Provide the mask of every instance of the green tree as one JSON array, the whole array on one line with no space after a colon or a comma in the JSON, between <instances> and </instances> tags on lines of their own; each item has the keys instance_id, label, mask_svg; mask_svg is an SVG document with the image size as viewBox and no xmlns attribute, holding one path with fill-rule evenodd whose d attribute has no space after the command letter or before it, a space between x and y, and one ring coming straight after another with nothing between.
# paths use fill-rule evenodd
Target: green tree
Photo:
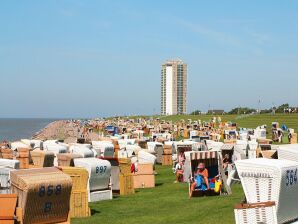
<instances>
[{"instance_id":1,"label":"green tree","mask_svg":"<svg viewBox=\"0 0 298 224\"><path fill-rule=\"evenodd\" d=\"M256 112L256 110L252 108L244 107L236 107L238 108L234 108L229 112L227 113L230 114L249 114L255 112Z\"/></svg>"},{"instance_id":2,"label":"green tree","mask_svg":"<svg viewBox=\"0 0 298 224\"><path fill-rule=\"evenodd\" d=\"M201 111L200 110L196 110L191 113L189 114L192 115L200 115L201 113Z\"/></svg>"},{"instance_id":3,"label":"green tree","mask_svg":"<svg viewBox=\"0 0 298 224\"><path fill-rule=\"evenodd\" d=\"M275 112L278 113L284 113L284 109L289 108L289 104L287 103L280 105L276 110Z\"/></svg>"}]
</instances>

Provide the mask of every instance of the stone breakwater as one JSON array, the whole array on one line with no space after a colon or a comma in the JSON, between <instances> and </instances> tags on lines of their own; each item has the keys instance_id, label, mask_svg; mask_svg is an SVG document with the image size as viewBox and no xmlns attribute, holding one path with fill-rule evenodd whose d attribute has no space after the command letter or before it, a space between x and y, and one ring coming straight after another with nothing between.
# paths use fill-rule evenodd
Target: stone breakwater
<instances>
[{"instance_id":1,"label":"stone breakwater","mask_svg":"<svg viewBox=\"0 0 298 224\"><path fill-rule=\"evenodd\" d=\"M44 128L38 132L34 134L32 138L35 139L45 140L50 139L65 139L71 137L75 138L79 137L82 132L82 128L74 122L66 120L59 120L53 122L49 124Z\"/></svg>"},{"instance_id":2,"label":"stone breakwater","mask_svg":"<svg viewBox=\"0 0 298 224\"><path fill-rule=\"evenodd\" d=\"M98 140L99 136L95 133L90 133L86 132L86 130L85 126L80 123L80 122L72 120L59 120L51 123L41 130L33 135L32 139L47 140L54 139L63 140L70 143L72 142L76 142L78 137L79 138L87 138L91 140Z\"/></svg>"}]
</instances>

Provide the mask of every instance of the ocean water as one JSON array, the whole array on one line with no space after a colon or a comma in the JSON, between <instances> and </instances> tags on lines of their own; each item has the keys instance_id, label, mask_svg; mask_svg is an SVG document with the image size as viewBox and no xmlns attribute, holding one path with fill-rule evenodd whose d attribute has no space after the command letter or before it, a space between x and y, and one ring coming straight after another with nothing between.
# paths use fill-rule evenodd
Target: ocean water
<instances>
[{"instance_id":1,"label":"ocean water","mask_svg":"<svg viewBox=\"0 0 298 224\"><path fill-rule=\"evenodd\" d=\"M0 118L0 141L5 140L13 141L14 140L19 140L23 138L30 138L38 131L42 129L50 123L59 119L55 119L27 118Z\"/></svg>"}]
</instances>

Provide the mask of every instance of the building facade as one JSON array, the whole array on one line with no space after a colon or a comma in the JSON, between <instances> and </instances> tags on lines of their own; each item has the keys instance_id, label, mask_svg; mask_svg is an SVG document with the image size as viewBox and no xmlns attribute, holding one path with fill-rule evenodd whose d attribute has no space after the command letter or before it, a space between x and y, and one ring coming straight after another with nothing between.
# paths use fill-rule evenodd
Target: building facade
<instances>
[{"instance_id":1,"label":"building facade","mask_svg":"<svg viewBox=\"0 0 298 224\"><path fill-rule=\"evenodd\" d=\"M176 60L169 60L165 62L162 66L161 71L161 115L167 115L186 114L187 110L187 64L183 63L184 62L178 59Z\"/></svg>"}]
</instances>

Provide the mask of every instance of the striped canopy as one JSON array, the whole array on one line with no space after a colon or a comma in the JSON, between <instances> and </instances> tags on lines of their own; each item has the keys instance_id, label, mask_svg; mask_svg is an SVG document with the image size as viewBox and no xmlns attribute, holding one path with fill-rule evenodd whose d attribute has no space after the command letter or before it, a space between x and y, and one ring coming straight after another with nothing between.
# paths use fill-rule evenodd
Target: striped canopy
<instances>
[{"instance_id":1,"label":"striped canopy","mask_svg":"<svg viewBox=\"0 0 298 224\"><path fill-rule=\"evenodd\" d=\"M194 171L195 171L199 163L201 163L201 162L205 164L205 166L208 170L210 177L213 177L217 175L218 173L219 160L218 162L219 154L219 152L215 151L197 151L195 152L191 152L190 154L191 170ZM213 166L213 170L212 168ZM215 171L214 169L215 167Z\"/></svg>"},{"instance_id":2,"label":"striped canopy","mask_svg":"<svg viewBox=\"0 0 298 224\"><path fill-rule=\"evenodd\" d=\"M221 148L221 150L233 150L234 148L234 144L224 144Z\"/></svg>"},{"instance_id":3,"label":"striped canopy","mask_svg":"<svg viewBox=\"0 0 298 224\"><path fill-rule=\"evenodd\" d=\"M194 152L191 152L190 155L190 159L192 160L196 160L213 159L218 159L218 152L216 151L198 151Z\"/></svg>"}]
</instances>

